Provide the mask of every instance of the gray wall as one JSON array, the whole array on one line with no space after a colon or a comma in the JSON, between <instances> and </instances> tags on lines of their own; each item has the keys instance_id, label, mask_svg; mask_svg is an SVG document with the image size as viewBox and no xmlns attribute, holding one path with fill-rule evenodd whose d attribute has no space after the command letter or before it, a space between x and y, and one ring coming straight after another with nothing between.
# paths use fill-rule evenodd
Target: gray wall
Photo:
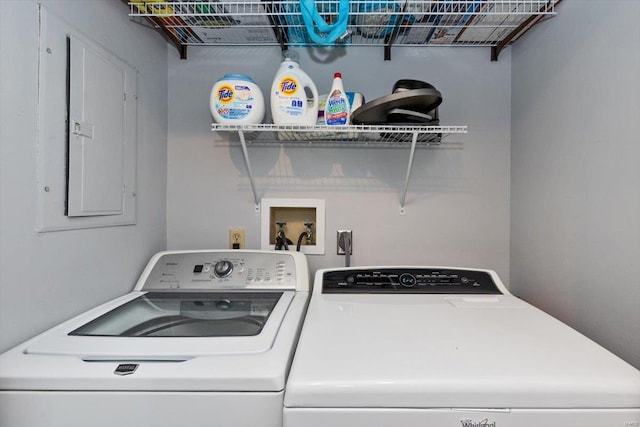
<instances>
[{"instance_id":1,"label":"gray wall","mask_svg":"<svg viewBox=\"0 0 640 427\"><path fill-rule=\"evenodd\" d=\"M312 268L342 265L343 259L336 255L336 229L353 229L353 265L380 264L460 265L493 268L508 282L509 236L510 103L510 58L507 50L498 62L490 62L488 48L394 49L391 62L384 62L382 48L353 47L331 58L311 58L306 50L299 49L301 67L312 77L321 94L329 91L334 71L342 72L346 91L361 91L368 100L390 93L394 83L401 78L421 79L432 83L442 92L441 123L445 125L469 125L469 134L451 137L451 141L465 143L462 150L424 150L417 153L407 197L406 215L399 214L399 201L409 153L408 149L358 149L332 148L250 147L249 154L255 174L258 193L262 197L318 198L326 200L326 255L309 255ZM174 51L169 51L168 222L168 244L170 248L205 247L228 247L228 227L245 226L248 248L260 248L260 215L254 211L253 199L239 146L224 144L228 137L210 130L209 95L213 83L227 72L247 73L257 82L268 100L272 81L280 62L279 50L244 48L193 48L187 61L180 61Z\"/></svg>"},{"instance_id":2,"label":"gray wall","mask_svg":"<svg viewBox=\"0 0 640 427\"><path fill-rule=\"evenodd\" d=\"M640 30L637 22L640 12L640 1L566 1L559 6L557 18L544 24L514 47L512 61L512 172L511 287L516 293L572 326L636 366L640 367L640 187Z\"/></svg>"},{"instance_id":3,"label":"gray wall","mask_svg":"<svg viewBox=\"0 0 640 427\"><path fill-rule=\"evenodd\" d=\"M253 147L250 152L261 197L306 197L326 199L327 255L309 257L313 268L341 265L334 251L334 232L340 228L354 229L354 265L398 263L463 265L493 268L519 294L639 366L640 340L635 327L640 319L640 128L640 34L634 18L640 15L640 3L624 1L564 2L559 8L559 14L502 54L499 63L489 62L487 48L394 49L392 62L383 62L380 48L355 48L325 61L302 52L301 64L325 93L334 71L342 71L347 89L363 92L369 100L388 93L397 78L418 78L435 84L443 93L442 124L469 125L469 133L450 138L465 145L462 150L418 151L407 198L407 215L398 214L398 202L408 155L407 150ZM239 148L226 142L228 137L211 132L207 98L214 81L228 71L251 74L267 95L280 58L277 49L191 48L186 62L154 32L129 22L126 7L119 1L44 1L46 7L139 69L138 225L36 234L37 46L38 29L37 2L29 0L0 1L0 345L1 351L72 315L129 290L150 254L167 246L171 248L226 247L228 227L245 226L248 248L259 248L260 216L253 211L252 197Z\"/></svg>"},{"instance_id":4,"label":"gray wall","mask_svg":"<svg viewBox=\"0 0 640 427\"><path fill-rule=\"evenodd\" d=\"M146 260L155 252L165 248L166 232L166 134L167 92L166 43L154 31L129 22L127 6L118 1L44 1L46 9L139 69L138 104L137 225L44 233L36 233L36 165L38 73L38 9L36 1L22 0L18 1L2 0L0 6L0 205L0 352L63 320L131 289Z\"/></svg>"}]
</instances>

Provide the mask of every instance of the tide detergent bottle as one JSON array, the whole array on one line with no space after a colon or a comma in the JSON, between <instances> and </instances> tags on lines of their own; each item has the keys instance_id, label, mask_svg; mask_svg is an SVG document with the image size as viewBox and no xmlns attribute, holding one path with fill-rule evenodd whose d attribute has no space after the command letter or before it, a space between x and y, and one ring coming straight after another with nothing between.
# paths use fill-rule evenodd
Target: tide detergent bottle
<instances>
[{"instance_id":1,"label":"tide detergent bottle","mask_svg":"<svg viewBox=\"0 0 640 427\"><path fill-rule=\"evenodd\" d=\"M227 74L215 82L210 94L210 108L213 119L218 123L225 124L257 124L262 122L265 113L264 100L261 90L253 80L248 76L240 74Z\"/></svg>"},{"instance_id":2,"label":"tide detergent bottle","mask_svg":"<svg viewBox=\"0 0 640 427\"><path fill-rule=\"evenodd\" d=\"M311 126L316 124L318 113L318 94L316 86L311 79L299 66L299 64L286 56L276 73L271 90L271 111L274 124L291 125L304 125Z\"/></svg>"}]
</instances>

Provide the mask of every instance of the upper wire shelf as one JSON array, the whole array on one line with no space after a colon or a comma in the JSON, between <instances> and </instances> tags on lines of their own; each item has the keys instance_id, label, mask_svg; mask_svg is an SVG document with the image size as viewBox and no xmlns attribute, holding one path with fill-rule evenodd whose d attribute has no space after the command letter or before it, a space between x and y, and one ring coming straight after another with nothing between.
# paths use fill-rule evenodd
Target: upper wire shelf
<instances>
[{"instance_id":1,"label":"upper wire shelf","mask_svg":"<svg viewBox=\"0 0 640 427\"><path fill-rule=\"evenodd\" d=\"M539 21L555 15L555 6L559 0L351 0L347 32L341 40L332 46L448 46L490 46L497 49L494 60L502 48L516 40ZM185 57L187 45L254 46L280 46L284 49L290 47L318 46L310 40L301 13L299 0L193 1L170 1L162 2L128 1L131 17L151 20L155 26L163 30L179 49L184 48ZM337 14L339 0L316 0L315 5L325 20L329 20Z\"/></svg>"}]
</instances>

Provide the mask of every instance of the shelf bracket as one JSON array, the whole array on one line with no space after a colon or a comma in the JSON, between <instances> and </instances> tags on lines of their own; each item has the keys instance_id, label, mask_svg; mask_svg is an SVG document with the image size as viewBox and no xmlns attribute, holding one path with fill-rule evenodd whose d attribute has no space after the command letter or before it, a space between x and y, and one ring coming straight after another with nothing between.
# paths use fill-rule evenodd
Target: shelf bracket
<instances>
[{"instance_id":1,"label":"shelf bracket","mask_svg":"<svg viewBox=\"0 0 640 427\"><path fill-rule=\"evenodd\" d=\"M496 45L491 47L491 61L493 62L498 61L498 57L502 50L513 40L519 37L529 30L541 20L542 14L546 13L553 9L554 5L559 4L561 0L550 0L546 6L542 7L538 10L538 14L533 15L520 24L517 28L510 33Z\"/></svg>"},{"instance_id":2,"label":"shelf bracket","mask_svg":"<svg viewBox=\"0 0 640 427\"><path fill-rule=\"evenodd\" d=\"M288 51L288 38L286 29L280 24L280 21L276 15L278 11L273 2L269 3L263 3L263 4L268 15L268 17L271 27L282 52Z\"/></svg>"},{"instance_id":3,"label":"shelf bracket","mask_svg":"<svg viewBox=\"0 0 640 427\"><path fill-rule=\"evenodd\" d=\"M401 195L400 204L400 214L403 215L406 213L405 205L406 195L410 178L412 167L414 162L414 158L415 152L418 136L418 132L413 132L409 158L405 179L403 190Z\"/></svg>"},{"instance_id":4,"label":"shelf bracket","mask_svg":"<svg viewBox=\"0 0 640 427\"><path fill-rule=\"evenodd\" d=\"M146 25L160 34L165 40L173 45L177 50L181 60L187 60L187 46L177 37L168 30L164 20L165 18L156 16L146 15L146 20L151 24ZM146 5L143 4L139 5L128 0L123 0L121 2L130 6L130 16L136 13L146 12Z\"/></svg>"},{"instance_id":5,"label":"shelf bracket","mask_svg":"<svg viewBox=\"0 0 640 427\"><path fill-rule=\"evenodd\" d=\"M404 15L400 15L396 21L393 29L390 34L386 35L384 41L385 41L384 50L384 61L391 61L391 46L395 41L399 33L400 29L400 24L404 21L405 17ZM404 14L407 8L407 4L405 3L402 8L402 13Z\"/></svg>"},{"instance_id":6,"label":"shelf bracket","mask_svg":"<svg viewBox=\"0 0 640 427\"><path fill-rule=\"evenodd\" d=\"M250 183L254 198L255 207L255 211L260 213L260 205L255 186L251 167L248 155L248 152L245 138L244 131L240 130L238 133L241 144L244 159Z\"/></svg>"}]
</instances>

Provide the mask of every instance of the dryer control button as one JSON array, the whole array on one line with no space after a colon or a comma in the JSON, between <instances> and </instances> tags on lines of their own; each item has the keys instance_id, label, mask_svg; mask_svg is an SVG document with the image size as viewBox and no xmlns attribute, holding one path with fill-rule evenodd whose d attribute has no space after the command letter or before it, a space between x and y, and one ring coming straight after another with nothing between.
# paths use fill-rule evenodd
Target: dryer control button
<instances>
[{"instance_id":1,"label":"dryer control button","mask_svg":"<svg viewBox=\"0 0 640 427\"><path fill-rule=\"evenodd\" d=\"M408 287L412 287L416 285L417 281L415 277L411 274L407 273L400 274L399 281L402 286Z\"/></svg>"}]
</instances>

